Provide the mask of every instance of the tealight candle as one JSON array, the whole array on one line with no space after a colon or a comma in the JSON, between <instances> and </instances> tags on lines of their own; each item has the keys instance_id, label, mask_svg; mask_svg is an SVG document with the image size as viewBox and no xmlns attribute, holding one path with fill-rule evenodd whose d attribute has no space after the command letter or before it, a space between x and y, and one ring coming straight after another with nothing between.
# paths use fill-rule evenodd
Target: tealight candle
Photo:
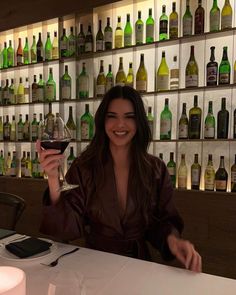
<instances>
[{"instance_id":1,"label":"tealight candle","mask_svg":"<svg viewBox=\"0 0 236 295\"><path fill-rule=\"evenodd\" d=\"M25 295L26 293L26 279L24 271L18 268L14 267L4 266L0 266L0 294L3 295Z\"/></svg>"}]
</instances>

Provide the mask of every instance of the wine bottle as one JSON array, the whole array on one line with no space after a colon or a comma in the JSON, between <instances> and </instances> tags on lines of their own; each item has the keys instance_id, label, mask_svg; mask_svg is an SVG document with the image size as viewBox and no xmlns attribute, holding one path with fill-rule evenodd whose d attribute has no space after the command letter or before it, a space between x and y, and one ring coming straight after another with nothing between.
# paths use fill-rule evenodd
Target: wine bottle
<instances>
[{"instance_id":1,"label":"wine bottle","mask_svg":"<svg viewBox=\"0 0 236 295\"><path fill-rule=\"evenodd\" d=\"M178 89L179 87L179 69L177 59L177 57L176 54L173 58L173 62L172 67L170 71L170 89Z\"/></svg>"},{"instance_id":2,"label":"wine bottle","mask_svg":"<svg viewBox=\"0 0 236 295\"><path fill-rule=\"evenodd\" d=\"M23 65L23 52L21 42L21 38L18 38L18 46L16 54L17 60L17 66L19 66ZM4 49L5 47L5 42L4 44ZM4 63L3 65L4 68ZM4 62L4 60L2 61Z\"/></svg>"},{"instance_id":3,"label":"wine bottle","mask_svg":"<svg viewBox=\"0 0 236 295\"><path fill-rule=\"evenodd\" d=\"M172 11L169 17L169 37L170 39L174 39L178 38L178 13L176 11L176 2L172 2Z\"/></svg>"},{"instance_id":4,"label":"wine bottle","mask_svg":"<svg viewBox=\"0 0 236 295\"><path fill-rule=\"evenodd\" d=\"M48 31L47 33L47 39L45 45L45 61L49 61L52 60L52 45L50 37L50 33Z\"/></svg>"},{"instance_id":5,"label":"wine bottle","mask_svg":"<svg viewBox=\"0 0 236 295\"><path fill-rule=\"evenodd\" d=\"M23 134L24 124L22 120L22 114L19 114L19 120L17 124L17 140L19 141L23 141Z\"/></svg>"},{"instance_id":6,"label":"wine bottle","mask_svg":"<svg viewBox=\"0 0 236 295\"><path fill-rule=\"evenodd\" d=\"M232 28L232 14L233 14L231 5L229 0L225 0L225 1L221 14L221 30L228 29Z\"/></svg>"},{"instance_id":7,"label":"wine bottle","mask_svg":"<svg viewBox=\"0 0 236 295\"><path fill-rule=\"evenodd\" d=\"M162 57L161 62L157 71L157 81L156 83L157 87L157 91L169 90L169 70L168 66L166 62L165 55L165 51L162 51Z\"/></svg>"},{"instance_id":8,"label":"wine bottle","mask_svg":"<svg viewBox=\"0 0 236 295\"><path fill-rule=\"evenodd\" d=\"M0 176L6 175L5 174L5 161L3 153L3 150L1 150L0 155Z\"/></svg>"},{"instance_id":9,"label":"wine bottle","mask_svg":"<svg viewBox=\"0 0 236 295\"><path fill-rule=\"evenodd\" d=\"M33 119L31 123L31 139L34 143L38 138L38 128L37 115L35 112L33 115Z\"/></svg>"},{"instance_id":10,"label":"wine bottle","mask_svg":"<svg viewBox=\"0 0 236 295\"><path fill-rule=\"evenodd\" d=\"M214 32L219 31L220 27L220 10L217 3L217 0L213 0L213 4L211 9L210 12L210 32Z\"/></svg>"},{"instance_id":11,"label":"wine bottle","mask_svg":"<svg viewBox=\"0 0 236 295\"><path fill-rule=\"evenodd\" d=\"M96 93L97 97L103 97L105 95L106 79L104 72L103 60L100 60L100 68L99 73L97 77L96 89Z\"/></svg>"},{"instance_id":12,"label":"wine bottle","mask_svg":"<svg viewBox=\"0 0 236 295\"><path fill-rule=\"evenodd\" d=\"M15 142L16 140L16 124L15 115L13 115L12 118L11 126L10 135L10 141L11 141Z\"/></svg>"},{"instance_id":13,"label":"wine bottle","mask_svg":"<svg viewBox=\"0 0 236 295\"><path fill-rule=\"evenodd\" d=\"M24 87L22 79L22 77L20 77L19 80L19 82L17 90L17 103L23 103L25 102Z\"/></svg>"},{"instance_id":14,"label":"wine bottle","mask_svg":"<svg viewBox=\"0 0 236 295\"><path fill-rule=\"evenodd\" d=\"M6 120L3 126L3 140L6 141L10 141L11 125L9 121L9 115L6 115Z\"/></svg>"},{"instance_id":15,"label":"wine bottle","mask_svg":"<svg viewBox=\"0 0 236 295\"><path fill-rule=\"evenodd\" d=\"M194 157L194 162L191 166L191 189L199 190L200 185L201 171L201 167L199 163L198 162L198 154L195 154Z\"/></svg>"},{"instance_id":16,"label":"wine bottle","mask_svg":"<svg viewBox=\"0 0 236 295\"><path fill-rule=\"evenodd\" d=\"M8 155L6 159L5 171L5 175L10 176L11 170L11 161L12 161L11 157L11 153L9 152L8 151Z\"/></svg>"},{"instance_id":17,"label":"wine bottle","mask_svg":"<svg viewBox=\"0 0 236 295\"><path fill-rule=\"evenodd\" d=\"M66 30L67 29L63 28L63 33L60 39L60 57L63 58L68 57L68 39L66 35Z\"/></svg>"},{"instance_id":18,"label":"wine bottle","mask_svg":"<svg viewBox=\"0 0 236 295\"><path fill-rule=\"evenodd\" d=\"M34 75L34 81L31 86L32 92L32 102L36 102L37 100L37 87L38 87L36 75Z\"/></svg>"},{"instance_id":19,"label":"wine bottle","mask_svg":"<svg viewBox=\"0 0 236 295\"><path fill-rule=\"evenodd\" d=\"M28 103L29 103L30 95L30 89L28 77L25 78L24 89L24 99L25 101L23 102Z\"/></svg>"},{"instance_id":20,"label":"wine bottle","mask_svg":"<svg viewBox=\"0 0 236 295\"><path fill-rule=\"evenodd\" d=\"M34 34L33 36L33 41L30 49L31 63L37 63L37 53L36 38Z\"/></svg>"},{"instance_id":21,"label":"wine bottle","mask_svg":"<svg viewBox=\"0 0 236 295\"><path fill-rule=\"evenodd\" d=\"M134 81L133 66L131 61L129 64L129 68L128 73L126 78L126 82L125 85L127 86L134 87Z\"/></svg>"},{"instance_id":22,"label":"wine bottle","mask_svg":"<svg viewBox=\"0 0 236 295\"><path fill-rule=\"evenodd\" d=\"M57 31L54 31L54 36L52 46L52 59L58 59L59 57L59 53L58 42Z\"/></svg>"},{"instance_id":23,"label":"wine bottle","mask_svg":"<svg viewBox=\"0 0 236 295\"><path fill-rule=\"evenodd\" d=\"M80 31L77 38L77 43L78 55L85 53L85 35L83 29L83 24L80 24Z\"/></svg>"},{"instance_id":24,"label":"wine bottle","mask_svg":"<svg viewBox=\"0 0 236 295\"><path fill-rule=\"evenodd\" d=\"M198 87L199 79L198 71L198 67L197 63L195 59L194 52L194 47L192 44L191 48L189 61L188 61L185 72L185 87L187 88L194 87Z\"/></svg>"},{"instance_id":25,"label":"wine bottle","mask_svg":"<svg viewBox=\"0 0 236 295\"><path fill-rule=\"evenodd\" d=\"M44 57L43 54L43 44L41 38L41 34L39 31L39 35L38 40L36 45L37 51L37 62L42 62Z\"/></svg>"},{"instance_id":26,"label":"wine bottle","mask_svg":"<svg viewBox=\"0 0 236 295\"><path fill-rule=\"evenodd\" d=\"M215 171L213 165L212 154L209 154L208 157L208 161L207 165L205 169L204 178L204 186L206 191L214 191L215 185Z\"/></svg>"},{"instance_id":27,"label":"wine bottle","mask_svg":"<svg viewBox=\"0 0 236 295\"><path fill-rule=\"evenodd\" d=\"M187 175L188 173L186 164L185 159L185 154L181 154L181 160L178 170L178 189L187 189Z\"/></svg>"},{"instance_id":28,"label":"wine bottle","mask_svg":"<svg viewBox=\"0 0 236 295\"><path fill-rule=\"evenodd\" d=\"M92 32L91 25L88 25L88 29L87 33L85 37L85 53L93 52L93 36Z\"/></svg>"},{"instance_id":29,"label":"wine bottle","mask_svg":"<svg viewBox=\"0 0 236 295\"><path fill-rule=\"evenodd\" d=\"M76 38L73 31L73 27L71 25L70 30L70 35L68 37L68 57L75 57L76 53Z\"/></svg>"},{"instance_id":30,"label":"wine bottle","mask_svg":"<svg viewBox=\"0 0 236 295\"><path fill-rule=\"evenodd\" d=\"M14 104L16 103L17 91L15 84L14 79L11 79L11 84L9 88L9 94L10 104Z\"/></svg>"},{"instance_id":31,"label":"wine bottle","mask_svg":"<svg viewBox=\"0 0 236 295\"><path fill-rule=\"evenodd\" d=\"M146 21L146 43L153 43L154 41L154 28L155 22L152 16L152 8L149 8L149 15Z\"/></svg>"},{"instance_id":32,"label":"wine bottle","mask_svg":"<svg viewBox=\"0 0 236 295\"><path fill-rule=\"evenodd\" d=\"M190 109L189 114L189 130L188 135L189 133L189 139L200 139L201 131L201 118L202 112L200 107L198 107L198 96L196 95L194 95L194 107Z\"/></svg>"},{"instance_id":33,"label":"wine bottle","mask_svg":"<svg viewBox=\"0 0 236 295\"><path fill-rule=\"evenodd\" d=\"M25 141L29 141L30 139L30 124L28 118L28 114L25 115L25 120L23 130L23 138Z\"/></svg>"},{"instance_id":34,"label":"wine bottle","mask_svg":"<svg viewBox=\"0 0 236 295\"><path fill-rule=\"evenodd\" d=\"M141 18L141 11L138 11L138 19L135 24L135 44L138 45L143 44L143 22Z\"/></svg>"},{"instance_id":35,"label":"wine bottle","mask_svg":"<svg viewBox=\"0 0 236 295\"><path fill-rule=\"evenodd\" d=\"M39 178L39 169L38 169L40 165L40 163L38 158L38 154L39 153L35 152L35 157L32 161L32 177L35 178Z\"/></svg>"},{"instance_id":36,"label":"wine bottle","mask_svg":"<svg viewBox=\"0 0 236 295\"><path fill-rule=\"evenodd\" d=\"M14 50L12 46L12 42L13 41L9 40L9 45L7 49L7 55L8 67L13 67L14 65Z\"/></svg>"},{"instance_id":37,"label":"wine bottle","mask_svg":"<svg viewBox=\"0 0 236 295\"><path fill-rule=\"evenodd\" d=\"M69 115L68 120L66 124L66 125L69 130L71 135L71 139L74 140L76 140L76 125L73 118L73 113L72 106L69 106Z\"/></svg>"},{"instance_id":38,"label":"wine bottle","mask_svg":"<svg viewBox=\"0 0 236 295\"><path fill-rule=\"evenodd\" d=\"M77 93L78 97L83 99L84 98L88 98L89 96L89 77L86 72L86 67L84 61L82 65L82 70L77 79Z\"/></svg>"},{"instance_id":39,"label":"wine bottle","mask_svg":"<svg viewBox=\"0 0 236 295\"><path fill-rule=\"evenodd\" d=\"M221 109L218 113L217 118L217 138L220 139L226 139L228 138L228 134L229 118L229 113L227 109L226 111L226 98L224 97L222 97L221 104Z\"/></svg>"},{"instance_id":40,"label":"wine bottle","mask_svg":"<svg viewBox=\"0 0 236 295\"><path fill-rule=\"evenodd\" d=\"M30 156L30 152L27 152L27 156L25 162L25 177L29 178L32 177L32 162Z\"/></svg>"},{"instance_id":41,"label":"wine bottle","mask_svg":"<svg viewBox=\"0 0 236 295\"><path fill-rule=\"evenodd\" d=\"M42 74L39 75L39 80L37 85L36 94L36 101L43 102L45 99L45 81L43 79Z\"/></svg>"},{"instance_id":42,"label":"wine bottle","mask_svg":"<svg viewBox=\"0 0 236 295\"><path fill-rule=\"evenodd\" d=\"M183 16L183 36L187 36L192 35L192 24L193 20L192 19L192 15L190 9L190 3L189 5L190 0L186 0L186 8L185 12Z\"/></svg>"},{"instance_id":43,"label":"wine bottle","mask_svg":"<svg viewBox=\"0 0 236 295\"><path fill-rule=\"evenodd\" d=\"M194 33L197 34L203 34L204 32L204 24L205 12L203 7L202 6L202 0L198 0L198 7L195 12L195 20Z\"/></svg>"},{"instance_id":44,"label":"wine bottle","mask_svg":"<svg viewBox=\"0 0 236 295\"><path fill-rule=\"evenodd\" d=\"M151 133L151 138L153 138L154 132L154 117L152 113L152 108L150 105L148 108L147 119L148 123Z\"/></svg>"},{"instance_id":45,"label":"wine bottle","mask_svg":"<svg viewBox=\"0 0 236 295\"><path fill-rule=\"evenodd\" d=\"M126 82L126 77L123 67L123 59L121 56L119 59L119 67L118 71L116 75L115 83L116 85L125 86Z\"/></svg>"},{"instance_id":46,"label":"wine bottle","mask_svg":"<svg viewBox=\"0 0 236 295\"><path fill-rule=\"evenodd\" d=\"M132 45L132 27L130 21L130 14L127 14L127 19L124 31L124 47L127 47Z\"/></svg>"},{"instance_id":47,"label":"wine bottle","mask_svg":"<svg viewBox=\"0 0 236 295\"><path fill-rule=\"evenodd\" d=\"M236 192L236 155L235 153L235 158L234 163L231 167L231 192Z\"/></svg>"},{"instance_id":48,"label":"wine bottle","mask_svg":"<svg viewBox=\"0 0 236 295\"><path fill-rule=\"evenodd\" d=\"M10 176L12 177L16 177L17 173L17 160L16 151L13 151L13 153L10 169Z\"/></svg>"},{"instance_id":49,"label":"wine bottle","mask_svg":"<svg viewBox=\"0 0 236 295\"><path fill-rule=\"evenodd\" d=\"M72 147L71 145L70 149L70 153L67 159L67 171L69 169L73 162L76 158L74 155L73 145Z\"/></svg>"},{"instance_id":50,"label":"wine bottle","mask_svg":"<svg viewBox=\"0 0 236 295\"><path fill-rule=\"evenodd\" d=\"M162 7L162 14L159 21L160 24L159 29L159 38L160 42L162 40L167 40L168 38L168 18L166 14L166 7L164 4Z\"/></svg>"},{"instance_id":51,"label":"wine bottle","mask_svg":"<svg viewBox=\"0 0 236 295\"><path fill-rule=\"evenodd\" d=\"M61 96L61 100L70 99L71 99L71 78L69 74L68 73L68 65L65 65L65 70L64 74L61 78L60 83Z\"/></svg>"},{"instance_id":52,"label":"wine bottle","mask_svg":"<svg viewBox=\"0 0 236 295\"><path fill-rule=\"evenodd\" d=\"M113 34L112 27L110 25L110 19L111 18L107 17L107 24L104 30L104 36L105 46L105 50L111 50L112 48L112 44Z\"/></svg>"},{"instance_id":53,"label":"wine bottle","mask_svg":"<svg viewBox=\"0 0 236 295\"><path fill-rule=\"evenodd\" d=\"M102 22L103 21L99 20L99 29L96 36L96 50L97 52L105 50L104 49L104 36L102 30Z\"/></svg>"},{"instance_id":54,"label":"wine bottle","mask_svg":"<svg viewBox=\"0 0 236 295\"><path fill-rule=\"evenodd\" d=\"M235 108L233 115L233 138L236 139L236 110Z\"/></svg>"},{"instance_id":55,"label":"wine bottle","mask_svg":"<svg viewBox=\"0 0 236 295\"><path fill-rule=\"evenodd\" d=\"M219 84L230 84L230 77L231 67L228 59L227 50L227 46L223 47L223 54L221 62L219 68Z\"/></svg>"},{"instance_id":56,"label":"wine bottle","mask_svg":"<svg viewBox=\"0 0 236 295\"><path fill-rule=\"evenodd\" d=\"M4 140L3 139L3 123L2 116L0 116L0 141Z\"/></svg>"},{"instance_id":57,"label":"wine bottle","mask_svg":"<svg viewBox=\"0 0 236 295\"><path fill-rule=\"evenodd\" d=\"M85 104L85 112L81 117L81 140L91 140L93 136L94 122L93 116L90 114L89 109L89 104Z\"/></svg>"},{"instance_id":58,"label":"wine bottle","mask_svg":"<svg viewBox=\"0 0 236 295\"><path fill-rule=\"evenodd\" d=\"M53 69L51 68L49 68L49 75L48 79L46 83L45 90L45 100L48 101L55 101L56 99L56 84L54 80L53 79Z\"/></svg>"},{"instance_id":59,"label":"wine bottle","mask_svg":"<svg viewBox=\"0 0 236 295\"><path fill-rule=\"evenodd\" d=\"M233 82L235 85L236 81L236 61L235 59L234 66L234 72L233 76L234 78L234 82Z\"/></svg>"},{"instance_id":60,"label":"wine bottle","mask_svg":"<svg viewBox=\"0 0 236 295\"><path fill-rule=\"evenodd\" d=\"M4 48L2 52L3 64L3 68L8 68L8 55L7 52L8 54L7 49L7 44L8 43L4 42Z\"/></svg>"},{"instance_id":61,"label":"wine bottle","mask_svg":"<svg viewBox=\"0 0 236 295\"><path fill-rule=\"evenodd\" d=\"M140 92L147 92L147 73L144 62L144 54L141 54L140 57L140 63L139 68L136 75L136 90Z\"/></svg>"},{"instance_id":62,"label":"wine bottle","mask_svg":"<svg viewBox=\"0 0 236 295\"><path fill-rule=\"evenodd\" d=\"M208 113L205 119L204 136L205 139L214 139L215 137L215 118L213 114L213 102L211 101L209 101L208 108Z\"/></svg>"},{"instance_id":63,"label":"wine bottle","mask_svg":"<svg viewBox=\"0 0 236 295\"><path fill-rule=\"evenodd\" d=\"M211 52L210 61L207 65L207 86L210 86L217 85L218 75L218 64L215 60L215 47L213 46L211 47L210 48Z\"/></svg>"},{"instance_id":64,"label":"wine bottle","mask_svg":"<svg viewBox=\"0 0 236 295\"><path fill-rule=\"evenodd\" d=\"M170 159L168 163L167 162L167 167L171 180L173 188L177 187L176 186L176 163L174 161L174 153L172 152L170 152Z\"/></svg>"},{"instance_id":65,"label":"wine bottle","mask_svg":"<svg viewBox=\"0 0 236 295\"><path fill-rule=\"evenodd\" d=\"M6 83L4 88L3 89L3 94L2 101L4 105L8 105L10 103L9 94L9 81L10 80L6 79Z\"/></svg>"},{"instance_id":66,"label":"wine bottle","mask_svg":"<svg viewBox=\"0 0 236 295\"><path fill-rule=\"evenodd\" d=\"M171 136L172 122L172 114L169 108L169 100L167 97L165 100L165 105L163 111L161 112L160 121L160 140L171 140Z\"/></svg>"},{"instance_id":67,"label":"wine bottle","mask_svg":"<svg viewBox=\"0 0 236 295\"><path fill-rule=\"evenodd\" d=\"M188 127L189 123L188 118L186 112L186 103L183 103L182 108L182 112L179 122L179 130L178 135L179 133L179 139L188 139L188 131L189 125Z\"/></svg>"},{"instance_id":68,"label":"wine bottle","mask_svg":"<svg viewBox=\"0 0 236 295\"><path fill-rule=\"evenodd\" d=\"M216 191L225 191L226 193L227 188L228 174L224 166L224 156L220 156L220 164L218 170L216 171L215 178L215 183Z\"/></svg>"},{"instance_id":69,"label":"wine bottle","mask_svg":"<svg viewBox=\"0 0 236 295\"><path fill-rule=\"evenodd\" d=\"M159 153L159 160L160 158L163 162L163 153Z\"/></svg>"},{"instance_id":70,"label":"wine bottle","mask_svg":"<svg viewBox=\"0 0 236 295\"><path fill-rule=\"evenodd\" d=\"M106 85L105 89L106 87L105 91L107 92L108 91L113 87L114 83L114 79L112 71L112 66L113 65L109 64L108 72L106 76Z\"/></svg>"},{"instance_id":71,"label":"wine bottle","mask_svg":"<svg viewBox=\"0 0 236 295\"><path fill-rule=\"evenodd\" d=\"M118 16L118 20L117 25L115 32L115 48L122 48L123 46L123 31L121 25L121 18L122 17Z\"/></svg>"}]
</instances>

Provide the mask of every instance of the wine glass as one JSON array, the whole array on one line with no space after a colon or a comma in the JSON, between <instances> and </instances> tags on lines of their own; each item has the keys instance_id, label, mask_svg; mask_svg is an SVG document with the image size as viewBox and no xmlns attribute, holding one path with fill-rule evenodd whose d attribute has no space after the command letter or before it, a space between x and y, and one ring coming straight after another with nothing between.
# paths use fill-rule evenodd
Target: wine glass
<instances>
[{"instance_id":1,"label":"wine glass","mask_svg":"<svg viewBox=\"0 0 236 295\"><path fill-rule=\"evenodd\" d=\"M39 137L41 141L41 147L44 149L53 149L60 150L61 155L62 154L68 146L71 139L71 135L69 130L63 120L60 116L58 112L56 115L56 119L55 116L50 112L49 112L46 118L41 124L39 127L40 132ZM67 182L64 175L63 169L60 163L59 168L60 172L62 176L63 182L61 187L57 190L60 192L70 190L78 187L79 185L75 184L71 184L67 183Z\"/></svg>"}]
</instances>

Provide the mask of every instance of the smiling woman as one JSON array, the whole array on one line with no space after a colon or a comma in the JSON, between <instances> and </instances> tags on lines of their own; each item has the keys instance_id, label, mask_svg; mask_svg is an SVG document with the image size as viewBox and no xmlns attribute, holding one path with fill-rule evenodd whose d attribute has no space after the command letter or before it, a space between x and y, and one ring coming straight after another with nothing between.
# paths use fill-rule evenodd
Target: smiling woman
<instances>
[{"instance_id":1,"label":"smiling woman","mask_svg":"<svg viewBox=\"0 0 236 295\"><path fill-rule=\"evenodd\" d=\"M147 153L151 138L151 134L141 96L136 90L127 86L115 86L106 93L95 115L95 123L96 129L94 137L86 149L72 164L66 177L70 183L79 184L79 188L60 194L56 191L59 185L58 174L58 160L61 156L53 150L41 151L39 141L37 147L40 157L41 164L48 175L49 190L46 191L44 198L44 216L41 229L44 233L53 235L64 240L72 240L85 235L87 246L95 249L138 258L150 260L150 256L145 241L148 241L161 252L164 259L171 259L175 257L189 269L196 271L201 271L201 258L191 243L180 238L183 227L183 223L173 203L173 189L167 169L163 161Z\"/></svg>"}]
</instances>

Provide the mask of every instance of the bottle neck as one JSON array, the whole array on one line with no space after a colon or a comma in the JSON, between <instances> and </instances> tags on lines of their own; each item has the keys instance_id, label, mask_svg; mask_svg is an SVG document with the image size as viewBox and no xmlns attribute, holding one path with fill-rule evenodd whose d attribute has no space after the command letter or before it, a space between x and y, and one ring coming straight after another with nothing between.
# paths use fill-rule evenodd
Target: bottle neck
<instances>
[{"instance_id":1,"label":"bottle neck","mask_svg":"<svg viewBox=\"0 0 236 295\"><path fill-rule=\"evenodd\" d=\"M224 49L223 51L223 55L222 60L228 61L226 60L228 60L227 53L227 49Z\"/></svg>"},{"instance_id":2,"label":"bottle neck","mask_svg":"<svg viewBox=\"0 0 236 295\"><path fill-rule=\"evenodd\" d=\"M213 62L215 61L215 55L214 51L215 53L215 48L211 48L211 52L210 61Z\"/></svg>"},{"instance_id":3,"label":"bottle neck","mask_svg":"<svg viewBox=\"0 0 236 295\"><path fill-rule=\"evenodd\" d=\"M224 170L224 158L221 158L220 160L220 164L219 168L223 168Z\"/></svg>"}]
</instances>

